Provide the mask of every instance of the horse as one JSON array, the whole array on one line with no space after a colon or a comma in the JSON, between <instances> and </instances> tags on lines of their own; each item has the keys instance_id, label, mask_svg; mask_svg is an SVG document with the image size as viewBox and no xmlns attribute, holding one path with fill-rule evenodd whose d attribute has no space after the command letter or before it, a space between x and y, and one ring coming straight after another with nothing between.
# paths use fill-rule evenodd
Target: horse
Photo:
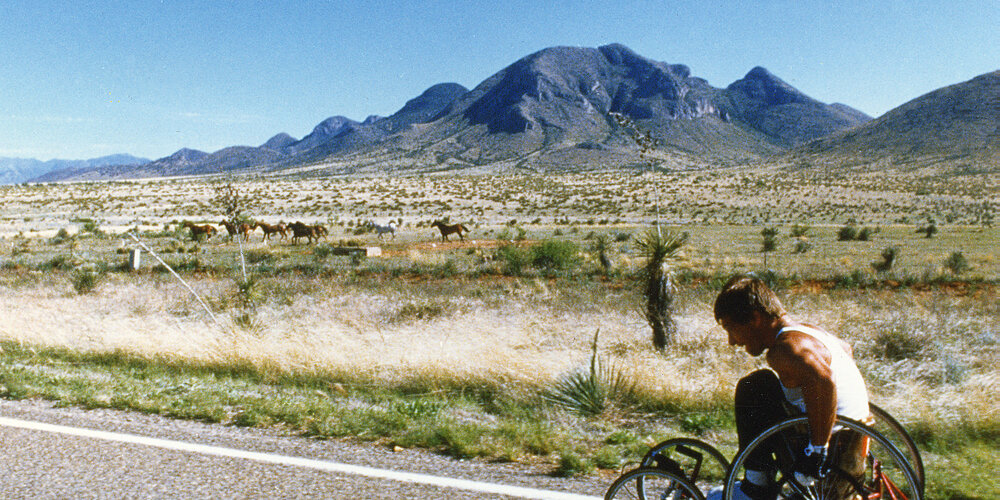
<instances>
[{"instance_id":1,"label":"horse","mask_svg":"<svg viewBox=\"0 0 1000 500\"><path fill-rule=\"evenodd\" d=\"M249 240L249 234L253 227L245 223L234 224L224 219L219 224L225 227L229 235L230 241L237 236L243 239L245 242Z\"/></svg>"},{"instance_id":2,"label":"horse","mask_svg":"<svg viewBox=\"0 0 1000 500\"><path fill-rule=\"evenodd\" d=\"M255 224L254 228L260 227L264 234L263 241L269 241L270 236L276 233L280 234L280 239L283 240L287 237L287 228L282 222L274 225L259 221Z\"/></svg>"},{"instance_id":3,"label":"horse","mask_svg":"<svg viewBox=\"0 0 1000 500\"><path fill-rule=\"evenodd\" d=\"M430 225L436 227L440 230L442 241L448 241L448 235L455 233L459 234L460 239L464 240L464 233L468 233L470 231L463 225L459 223L450 225L446 224L441 221L436 221Z\"/></svg>"},{"instance_id":4,"label":"horse","mask_svg":"<svg viewBox=\"0 0 1000 500\"><path fill-rule=\"evenodd\" d=\"M317 238L316 230L315 227L297 221L288 225L287 228L292 231L292 243L298 245L298 239L304 237L308 238L308 243L312 243L314 238Z\"/></svg>"},{"instance_id":5,"label":"horse","mask_svg":"<svg viewBox=\"0 0 1000 500\"><path fill-rule=\"evenodd\" d=\"M377 235L379 239L382 239L384 234L388 233L391 234L393 239L395 238L396 234L395 222L391 221L386 225L381 225L372 220L368 220L367 224Z\"/></svg>"},{"instance_id":6,"label":"horse","mask_svg":"<svg viewBox=\"0 0 1000 500\"><path fill-rule=\"evenodd\" d=\"M325 226L321 224L318 224L311 226L314 229L315 237L317 240L322 237L325 240L329 232Z\"/></svg>"},{"instance_id":7,"label":"horse","mask_svg":"<svg viewBox=\"0 0 1000 500\"><path fill-rule=\"evenodd\" d=\"M206 236L210 239L218 229L210 224L202 225L196 225L189 221L185 221L182 226L191 230L192 240L198 241L201 236Z\"/></svg>"}]
</instances>

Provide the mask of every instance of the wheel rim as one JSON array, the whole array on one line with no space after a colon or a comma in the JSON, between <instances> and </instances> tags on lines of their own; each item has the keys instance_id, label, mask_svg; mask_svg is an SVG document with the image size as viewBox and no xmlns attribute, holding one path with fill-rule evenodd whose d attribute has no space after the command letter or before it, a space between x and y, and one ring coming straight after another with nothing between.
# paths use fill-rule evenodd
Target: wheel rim
<instances>
[{"instance_id":1,"label":"wheel rim","mask_svg":"<svg viewBox=\"0 0 1000 500\"><path fill-rule=\"evenodd\" d=\"M697 486L710 481L717 484L724 479L729 468L729 462L722 453L710 445L700 440L688 438L674 438L659 443L651 448L644 456L641 463L641 467L659 467L682 475L690 482Z\"/></svg>"},{"instance_id":2,"label":"wheel rim","mask_svg":"<svg viewBox=\"0 0 1000 500\"><path fill-rule=\"evenodd\" d=\"M911 500L923 498L921 485L905 454L883 435L862 423L841 417L836 420L835 427L842 430L831 439L830 457L849 457L841 460L826 478L812 485L804 485L795 480L792 468L792 457L804 447L808 426L808 418L804 416L790 419L769 428L738 453L725 480L723 498L732 499L738 483L745 473L745 463L751 451L761 446L770 446L778 464L776 481L780 489L779 498L801 498L823 500L859 497L868 500L879 500L892 497L887 494L890 489L900 493L897 498Z\"/></svg>"},{"instance_id":3,"label":"wheel rim","mask_svg":"<svg viewBox=\"0 0 1000 500\"><path fill-rule=\"evenodd\" d=\"M905 454L919 482L922 494L926 484L924 467L920 453L915 443L902 425L884 410L873 403L870 403L870 410L876 422L871 427L882 434L894 444L901 451Z\"/></svg>"},{"instance_id":4,"label":"wheel rim","mask_svg":"<svg viewBox=\"0 0 1000 500\"><path fill-rule=\"evenodd\" d=\"M704 500L704 496L697 487L689 482L681 476L672 472L655 468L641 467L620 475L605 494L604 500Z\"/></svg>"}]
</instances>

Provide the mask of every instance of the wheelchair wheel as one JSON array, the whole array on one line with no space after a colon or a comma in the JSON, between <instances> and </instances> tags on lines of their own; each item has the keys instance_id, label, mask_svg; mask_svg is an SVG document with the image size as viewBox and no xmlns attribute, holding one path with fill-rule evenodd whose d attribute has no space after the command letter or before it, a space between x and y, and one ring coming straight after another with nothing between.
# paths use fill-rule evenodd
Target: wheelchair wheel
<instances>
[{"instance_id":1,"label":"wheelchair wheel","mask_svg":"<svg viewBox=\"0 0 1000 500\"><path fill-rule=\"evenodd\" d=\"M925 479L924 466L918 448L903 426L888 413L873 403L870 403L870 411L875 421L870 427L881 433L906 455L910 465L916 475L923 493L925 485Z\"/></svg>"},{"instance_id":2,"label":"wheelchair wheel","mask_svg":"<svg viewBox=\"0 0 1000 500\"><path fill-rule=\"evenodd\" d=\"M663 469L648 467L639 467L623 474L616 479L609 488L604 497L605 500L621 500L625 499L634 500L704 500L704 496L698 488L682 476Z\"/></svg>"},{"instance_id":3,"label":"wheelchair wheel","mask_svg":"<svg viewBox=\"0 0 1000 500\"><path fill-rule=\"evenodd\" d=\"M808 417L801 416L791 418L769 428L737 454L727 475L723 491L723 498L729 500L736 498L737 482L745 476L747 458L753 453L772 458L777 468L775 479L780 499L841 500L853 499L874 500L890 499L905 500L918 500L922 498L921 484L906 455L882 434L859 422L839 416L834 424L837 430L831 438L828 454L831 462L831 469L824 478L813 484L802 484L795 477L793 467L795 459L801 454L808 440Z\"/></svg>"},{"instance_id":4,"label":"wheelchair wheel","mask_svg":"<svg viewBox=\"0 0 1000 500\"><path fill-rule=\"evenodd\" d=\"M641 467L654 467L667 470L683 476L689 482L695 485L709 481L719 485L725 477L729 466L729 461L717 449L702 441L688 438L674 438L662 442L652 447L645 455L640 463Z\"/></svg>"}]
</instances>

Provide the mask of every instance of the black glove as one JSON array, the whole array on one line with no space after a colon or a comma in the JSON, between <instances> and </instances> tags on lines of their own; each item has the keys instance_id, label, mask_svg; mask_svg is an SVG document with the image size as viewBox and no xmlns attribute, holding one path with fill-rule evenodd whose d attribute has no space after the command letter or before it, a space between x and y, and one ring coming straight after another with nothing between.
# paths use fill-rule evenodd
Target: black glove
<instances>
[{"instance_id":1,"label":"black glove","mask_svg":"<svg viewBox=\"0 0 1000 500\"><path fill-rule=\"evenodd\" d=\"M827 447L814 446L810 444L805 450L804 454L796 462L794 467L795 471L795 479L802 484L807 486L811 485L818 480L824 478L829 470L829 466L827 458Z\"/></svg>"}]
</instances>

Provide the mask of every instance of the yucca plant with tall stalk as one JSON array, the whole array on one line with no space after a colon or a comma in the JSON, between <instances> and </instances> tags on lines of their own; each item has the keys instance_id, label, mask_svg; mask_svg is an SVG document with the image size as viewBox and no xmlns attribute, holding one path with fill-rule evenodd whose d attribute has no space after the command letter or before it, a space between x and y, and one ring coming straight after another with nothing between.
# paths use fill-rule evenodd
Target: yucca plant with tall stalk
<instances>
[{"instance_id":1,"label":"yucca plant with tall stalk","mask_svg":"<svg viewBox=\"0 0 1000 500\"><path fill-rule=\"evenodd\" d=\"M672 316L676 289L666 261L673 256L688 239L688 233L677 233L670 231L663 231L658 228L646 232L637 239L637 243L647 261L643 271L645 283L644 294L646 298L645 316L652 330L654 348L661 351L665 350L672 342L677 330L676 324Z\"/></svg>"},{"instance_id":2,"label":"yucca plant with tall stalk","mask_svg":"<svg viewBox=\"0 0 1000 500\"><path fill-rule=\"evenodd\" d=\"M598 354L598 342L600 329L595 332L591 345L591 354L588 368L581 367L564 375L558 379L553 387L543 394L544 399L584 416L598 416L616 403L625 404L634 397L635 381L622 370L604 362Z\"/></svg>"}]
</instances>

